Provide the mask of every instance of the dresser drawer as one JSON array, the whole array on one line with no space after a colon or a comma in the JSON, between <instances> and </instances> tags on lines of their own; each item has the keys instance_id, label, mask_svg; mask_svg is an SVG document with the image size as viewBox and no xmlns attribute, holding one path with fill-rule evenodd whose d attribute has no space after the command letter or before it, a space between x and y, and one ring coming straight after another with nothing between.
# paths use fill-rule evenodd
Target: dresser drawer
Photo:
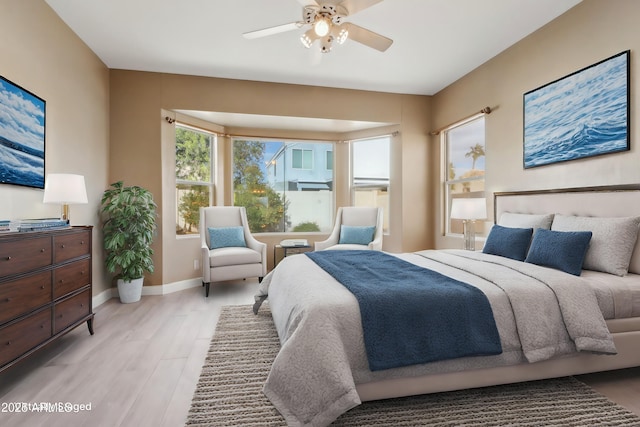
<instances>
[{"instance_id":1,"label":"dresser drawer","mask_svg":"<svg viewBox=\"0 0 640 427\"><path fill-rule=\"evenodd\" d=\"M58 268L53 271L53 298L57 299L90 283L91 278L90 271L90 259L85 259L71 263Z\"/></svg>"},{"instance_id":2,"label":"dresser drawer","mask_svg":"<svg viewBox=\"0 0 640 427\"><path fill-rule=\"evenodd\" d=\"M90 253L90 230L80 232L54 236L54 262L57 263L67 260L87 255Z\"/></svg>"},{"instance_id":3,"label":"dresser drawer","mask_svg":"<svg viewBox=\"0 0 640 427\"><path fill-rule=\"evenodd\" d=\"M47 235L46 237L30 238L14 241L6 241L0 242L0 277L26 272L32 270L52 264L52 257L51 238Z\"/></svg>"},{"instance_id":4,"label":"dresser drawer","mask_svg":"<svg viewBox=\"0 0 640 427\"><path fill-rule=\"evenodd\" d=\"M40 344L52 336L51 319L51 310L50 308L34 314L16 323L0 329L0 366L13 360Z\"/></svg>"},{"instance_id":5,"label":"dresser drawer","mask_svg":"<svg viewBox=\"0 0 640 427\"><path fill-rule=\"evenodd\" d=\"M52 298L51 275L51 271L47 271L0 284L0 325L8 321L30 312L51 302Z\"/></svg>"},{"instance_id":6,"label":"dresser drawer","mask_svg":"<svg viewBox=\"0 0 640 427\"><path fill-rule=\"evenodd\" d=\"M91 313L91 293L90 289L79 294L55 304L54 307L54 334L58 333Z\"/></svg>"}]
</instances>

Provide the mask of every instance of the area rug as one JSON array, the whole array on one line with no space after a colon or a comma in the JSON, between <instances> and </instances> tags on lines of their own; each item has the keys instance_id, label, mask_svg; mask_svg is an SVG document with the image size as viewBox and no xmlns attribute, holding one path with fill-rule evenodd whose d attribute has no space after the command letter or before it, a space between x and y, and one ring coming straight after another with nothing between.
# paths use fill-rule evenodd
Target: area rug
<instances>
[{"instance_id":1,"label":"area rug","mask_svg":"<svg viewBox=\"0 0 640 427\"><path fill-rule=\"evenodd\" d=\"M331 425L338 426L579 426L640 426L640 418L624 408L612 402L574 377L555 379L370 402L366 402L344 414ZM249 306L224 306L192 400L186 426L279 426L286 426L284 420L261 391L280 346L268 306L264 304L256 317Z\"/></svg>"}]
</instances>

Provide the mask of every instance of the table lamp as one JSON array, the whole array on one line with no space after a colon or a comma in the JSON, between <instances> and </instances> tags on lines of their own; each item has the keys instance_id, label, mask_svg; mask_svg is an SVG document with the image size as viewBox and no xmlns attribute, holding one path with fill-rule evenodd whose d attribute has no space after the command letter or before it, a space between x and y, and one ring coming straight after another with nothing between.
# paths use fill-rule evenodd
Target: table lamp
<instances>
[{"instance_id":1,"label":"table lamp","mask_svg":"<svg viewBox=\"0 0 640 427\"><path fill-rule=\"evenodd\" d=\"M463 219L464 249L469 250L475 250L475 219L484 219L487 217L486 204L486 200L483 198L456 198L452 200L450 217L453 219Z\"/></svg>"},{"instance_id":2,"label":"table lamp","mask_svg":"<svg viewBox=\"0 0 640 427\"><path fill-rule=\"evenodd\" d=\"M62 204L62 220L70 220L69 207L70 204L84 204L88 203L84 177L85 176L73 174L48 174L45 183L43 203L54 204Z\"/></svg>"}]
</instances>

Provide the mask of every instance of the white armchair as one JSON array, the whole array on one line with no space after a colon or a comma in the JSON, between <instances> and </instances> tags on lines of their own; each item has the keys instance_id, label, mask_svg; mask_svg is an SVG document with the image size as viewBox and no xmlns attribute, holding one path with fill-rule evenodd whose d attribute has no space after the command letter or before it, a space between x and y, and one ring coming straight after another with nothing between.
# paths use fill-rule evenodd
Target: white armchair
<instances>
[{"instance_id":1,"label":"white armchair","mask_svg":"<svg viewBox=\"0 0 640 427\"><path fill-rule=\"evenodd\" d=\"M337 212L334 227L330 235L327 240L319 242L315 242L314 249L319 250L333 249L352 250L356 249L363 250L382 250L383 232L383 212L382 208L365 207L340 207ZM358 242L356 238L354 242L348 237L341 234L342 226L353 227L375 227L371 242L365 243L368 239ZM355 228L347 231L352 232Z\"/></svg>"},{"instance_id":2,"label":"white armchair","mask_svg":"<svg viewBox=\"0 0 640 427\"><path fill-rule=\"evenodd\" d=\"M267 272L267 245L255 239L250 232L244 207L216 206L212 207L201 207L199 228L201 239L201 248L203 275L203 286L207 286L204 294L208 297L211 282L258 277L260 283Z\"/></svg>"}]
</instances>

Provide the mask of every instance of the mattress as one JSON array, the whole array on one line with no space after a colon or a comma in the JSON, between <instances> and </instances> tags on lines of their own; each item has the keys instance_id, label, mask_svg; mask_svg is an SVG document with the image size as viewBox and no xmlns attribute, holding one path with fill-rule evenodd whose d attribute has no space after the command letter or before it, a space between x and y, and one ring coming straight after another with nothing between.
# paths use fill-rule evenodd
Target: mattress
<instances>
[{"instance_id":1,"label":"mattress","mask_svg":"<svg viewBox=\"0 0 640 427\"><path fill-rule=\"evenodd\" d=\"M629 274L625 276L617 276L610 274L587 270L583 270L580 277L587 281L589 285L594 289L599 306L605 319L619 319L635 317L640 317L640 274Z\"/></svg>"}]
</instances>

